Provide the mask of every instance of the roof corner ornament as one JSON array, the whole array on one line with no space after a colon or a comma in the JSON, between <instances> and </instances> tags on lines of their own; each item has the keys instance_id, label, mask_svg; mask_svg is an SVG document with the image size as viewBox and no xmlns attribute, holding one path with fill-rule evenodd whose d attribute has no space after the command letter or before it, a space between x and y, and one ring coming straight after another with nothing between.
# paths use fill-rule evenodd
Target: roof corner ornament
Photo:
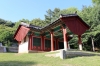
<instances>
[{"instance_id":1,"label":"roof corner ornament","mask_svg":"<svg viewBox=\"0 0 100 66\"><path fill-rule=\"evenodd\" d=\"M22 25L26 27L29 27L29 24L23 22L22 21L20 25Z\"/></svg>"},{"instance_id":2,"label":"roof corner ornament","mask_svg":"<svg viewBox=\"0 0 100 66\"><path fill-rule=\"evenodd\" d=\"M62 16L64 15L60 14L60 18L64 17Z\"/></svg>"},{"instance_id":3,"label":"roof corner ornament","mask_svg":"<svg viewBox=\"0 0 100 66\"><path fill-rule=\"evenodd\" d=\"M75 11L75 14L77 14L77 11Z\"/></svg>"}]
</instances>

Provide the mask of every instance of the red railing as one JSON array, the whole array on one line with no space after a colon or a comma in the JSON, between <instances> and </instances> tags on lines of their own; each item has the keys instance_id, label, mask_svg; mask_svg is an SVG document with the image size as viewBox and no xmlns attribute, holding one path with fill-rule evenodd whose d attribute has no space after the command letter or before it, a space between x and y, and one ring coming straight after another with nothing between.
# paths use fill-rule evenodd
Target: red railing
<instances>
[{"instance_id":1,"label":"red railing","mask_svg":"<svg viewBox=\"0 0 100 66\"><path fill-rule=\"evenodd\" d=\"M33 46L33 50L41 50L41 47L39 46Z\"/></svg>"}]
</instances>

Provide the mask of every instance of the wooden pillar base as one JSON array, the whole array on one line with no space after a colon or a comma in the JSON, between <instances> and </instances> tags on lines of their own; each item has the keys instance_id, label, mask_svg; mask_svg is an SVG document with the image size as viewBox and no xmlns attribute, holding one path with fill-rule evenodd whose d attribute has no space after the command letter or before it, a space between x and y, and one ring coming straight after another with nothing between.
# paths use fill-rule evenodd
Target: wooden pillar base
<instances>
[{"instance_id":1,"label":"wooden pillar base","mask_svg":"<svg viewBox=\"0 0 100 66\"><path fill-rule=\"evenodd\" d=\"M67 42L65 40L64 43L64 50L67 51L68 50L67 46Z\"/></svg>"},{"instance_id":2,"label":"wooden pillar base","mask_svg":"<svg viewBox=\"0 0 100 66\"><path fill-rule=\"evenodd\" d=\"M82 44L79 44L79 50L82 50Z\"/></svg>"},{"instance_id":3,"label":"wooden pillar base","mask_svg":"<svg viewBox=\"0 0 100 66\"><path fill-rule=\"evenodd\" d=\"M79 50L82 50L82 46L81 35L78 35L78 38Z\"/></svg>"}]
</instances>

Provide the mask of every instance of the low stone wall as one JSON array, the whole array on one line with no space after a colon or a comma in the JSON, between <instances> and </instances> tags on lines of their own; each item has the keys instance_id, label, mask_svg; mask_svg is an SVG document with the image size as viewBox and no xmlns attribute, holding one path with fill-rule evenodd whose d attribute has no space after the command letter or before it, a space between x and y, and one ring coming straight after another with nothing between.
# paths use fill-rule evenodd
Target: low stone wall
<instances>
[{"instance_id":1,"label":"low stone wall","mask_svg":"<svg viewBox=\"0 0 100 66\"><path fill-rule=\"evenodd\" d=\"M18 47L8 47L8 51L11 52L18 52Z\"/></svg>"},{"instance_id":2,"label":"low stone wall","mask_svg":"<svg viewBox=\"0 0 100 66\"><path fill-rule=\"evenodd\" d=\"M79 51L67 51L66 54L68 56L91 56L96 55L90 52L80 51Z\"/></svg>"},{"instance_id":3,"label":"low stone wall","mask_svg":"<svg viewBox=\"0 0 100 66\"><path fill-rule=\"evenodd\" d=\"M1 46L0 49L0 54L2 52L6 52L6 47L5 46Z\"/></svg>"}]
</instances>

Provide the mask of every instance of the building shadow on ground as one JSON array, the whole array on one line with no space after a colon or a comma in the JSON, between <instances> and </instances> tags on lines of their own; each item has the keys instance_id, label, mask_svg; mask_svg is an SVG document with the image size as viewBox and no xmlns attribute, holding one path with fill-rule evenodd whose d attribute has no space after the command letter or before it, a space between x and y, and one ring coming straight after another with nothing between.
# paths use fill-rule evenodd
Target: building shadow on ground
<instances>
[{"instance_id":1,"label":"building shadow on ground","mask_svg":"<svg viewBox=\"0 0 100 66\"><path fill-rule=\"evenodd\" d=\"M36 62L25 61L21 62L23 61L0 61L0 66L35 66L36 64Z\"/></svg>"},{"instance_id":2,"label":"building shadow on ground","mask_svg":"<svg viewBox=\"0 0 100 66\"><path fill-rule=\"evenodd\" d=\"M78 57L89 57L96 56L100 56L100 54L97 54L85 53L84 52L82 53L78 54L80 53L74 54L70 54L66 55L67 60L68 59Z\"/></svg>"}]
</instances>

